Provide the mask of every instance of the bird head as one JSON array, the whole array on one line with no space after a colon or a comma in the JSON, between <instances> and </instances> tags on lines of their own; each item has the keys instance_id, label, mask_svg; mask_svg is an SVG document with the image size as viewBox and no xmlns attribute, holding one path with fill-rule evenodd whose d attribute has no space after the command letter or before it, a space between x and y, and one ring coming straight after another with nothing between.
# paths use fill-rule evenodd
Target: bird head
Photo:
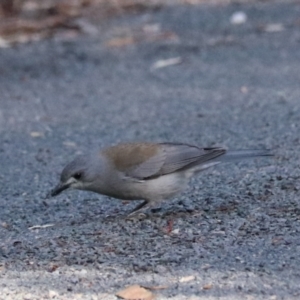
<instances>
[{"instance_id":1,"label":"bird head","mask_svg":"<svg viewBox=\"0 0 300 300\"><path fill-rule=\"evenodd\" d=\"M101 169L100 156L98 155L89 155L87 156L81 155L76 157L73 161L66 165L61 174L59 183L50 193L52 197L59 195L62 192L67 189L89 190L89 187L100 177L101 173Z\"/></svg>"}]
</instances>

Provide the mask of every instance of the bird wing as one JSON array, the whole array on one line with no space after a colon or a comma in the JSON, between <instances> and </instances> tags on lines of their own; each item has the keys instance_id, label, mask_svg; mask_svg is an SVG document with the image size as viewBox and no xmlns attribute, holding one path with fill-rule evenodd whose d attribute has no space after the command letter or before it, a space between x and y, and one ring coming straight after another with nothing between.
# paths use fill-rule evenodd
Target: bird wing
<instances>
[{"instance_id":1,"label":"bird wing","mask_svg":"<svg viewBox=\"0 0 300 300\"><path fill-rule=\"evenodd\" d=\"M185 144L165 143L158 144L144 143L137 143L135 144L125 144L116 146L117 150L112 147L108 152L118 170L124 172L125 176L140 180L144 180L153 178L190 168L197 165L205 163L221 155L225 154L226 150L223 148L201 148L194 146Z\"/></svg>"},{"instance_id":2,"label":"bird wing","mask_svg":"<svg viewBox=\"0 0 300 300\"><path fill-rule=\"evenodd\" d=\"M151 176L159 172L163 165L165 160L165 155L161 148L159 144L151 143L124 143L108 148L104 152L105 154L110 160L114 165L115 169L123 173L127 177L135 178L140 180Z\"/></svg>"},{"instance_id":3,"label":"bird wing","mask_svg":"<svg viewBox=\"0 0 300 300\"><path fill-rule=\"evenodd\" d=\"M191 168L197 165L201 165L206 163L226 153L226 149L218 147L212 148L200 148L196 146L185 144L179 144L165 143L161 145L163 146L166 154L166 158L164 164L160 170L159 175L167 174L186 169Z\"/></svg>"}]
</instances>

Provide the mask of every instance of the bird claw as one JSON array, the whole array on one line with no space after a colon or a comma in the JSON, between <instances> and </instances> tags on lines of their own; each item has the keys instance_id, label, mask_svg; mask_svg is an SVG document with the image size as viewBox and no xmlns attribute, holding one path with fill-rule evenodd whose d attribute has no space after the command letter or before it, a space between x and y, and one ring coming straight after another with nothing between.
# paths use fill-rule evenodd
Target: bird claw
<instances>
[{"instance_id":1,"label":"bird claw","mask_svg":"<svg viewBox=\"0 0 300 300\"><path fill-rule=\"evenodd\" d=\"M148 216L144 213L139 211L134 211L127 215L126 220L140 219L144 219Z\"/></svg>"}]
</instances>

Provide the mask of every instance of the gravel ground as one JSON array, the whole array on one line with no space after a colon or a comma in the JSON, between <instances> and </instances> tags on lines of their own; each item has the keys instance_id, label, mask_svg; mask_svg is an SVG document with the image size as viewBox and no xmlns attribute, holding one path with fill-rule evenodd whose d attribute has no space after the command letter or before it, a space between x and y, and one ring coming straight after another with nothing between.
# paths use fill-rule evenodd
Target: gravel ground
<instances>
[{"instance_id":1,"label":"gravel ground","mask_svg":"<svg viewBox=\"0 0 300 300\"><path fill-rule=\"evenodd\" d=\"M300 187L299 131L300 117L300 42L299 3L227 5L225 6L175 6L133 15L122 16L96 25L99 34L69 40L57 38L37 43L0 50L1 93L0 100L0 185L0 299L116 299L114 294L127 285L136 284L168 287L154 292L158 299L300 299L300 207L299 203ZM206 171L192 181L189 189L177 199L164 203L161 210L148 214L144 219L126 220L125 215L137 204L112 199L92 193L71 191L49 200L44 196L56 184L62 167L77 154L94 147L100 147L131 140L190 142L204 146L223 145L229 148L271 148L276 154L274 159L260 159L222 166ZM239 9L247 13L248 21L238 27L229 23L230 16ZM180 64L155 69L153 64L159 60L180 57ZM41 228L31 226L53 225Z\"/></svg>"}]
</instances>

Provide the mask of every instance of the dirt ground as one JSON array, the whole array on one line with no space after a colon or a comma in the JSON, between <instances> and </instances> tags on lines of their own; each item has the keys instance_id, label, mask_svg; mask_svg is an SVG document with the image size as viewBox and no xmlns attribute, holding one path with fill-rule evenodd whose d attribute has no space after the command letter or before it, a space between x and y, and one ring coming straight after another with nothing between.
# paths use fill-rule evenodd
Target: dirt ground
<instances>
[{"instance_id":1,"label":"dirt ground","mask_svg":"<svg viewBox=\"0 0 300 300\"><path fill-rule=\"evenodd\" d=\"M201 299L300 299L300 249L300 181L299 135L300 113L300 39L300 2L267 2L222 5L201 5L179 4L127 12L103 19L72 18L77 26L63 26L46 37L24 42L2 40L0 51L0 259L0 299L116 299L117 292L133 284L150 287L158 299L186 300ZM45 197L57 182L62 167L76 155L96 148L132 140L185 142L202 146L222 145L232 149L269 148L276 154L272 159L260 159L225 165L208 170L192 180L189 189L178 198L165 202L160 210L147 213L144 219L126 220L126 215L136 204L86 192L71 191L54 198Z\"/></svg>"}]
</instances>

